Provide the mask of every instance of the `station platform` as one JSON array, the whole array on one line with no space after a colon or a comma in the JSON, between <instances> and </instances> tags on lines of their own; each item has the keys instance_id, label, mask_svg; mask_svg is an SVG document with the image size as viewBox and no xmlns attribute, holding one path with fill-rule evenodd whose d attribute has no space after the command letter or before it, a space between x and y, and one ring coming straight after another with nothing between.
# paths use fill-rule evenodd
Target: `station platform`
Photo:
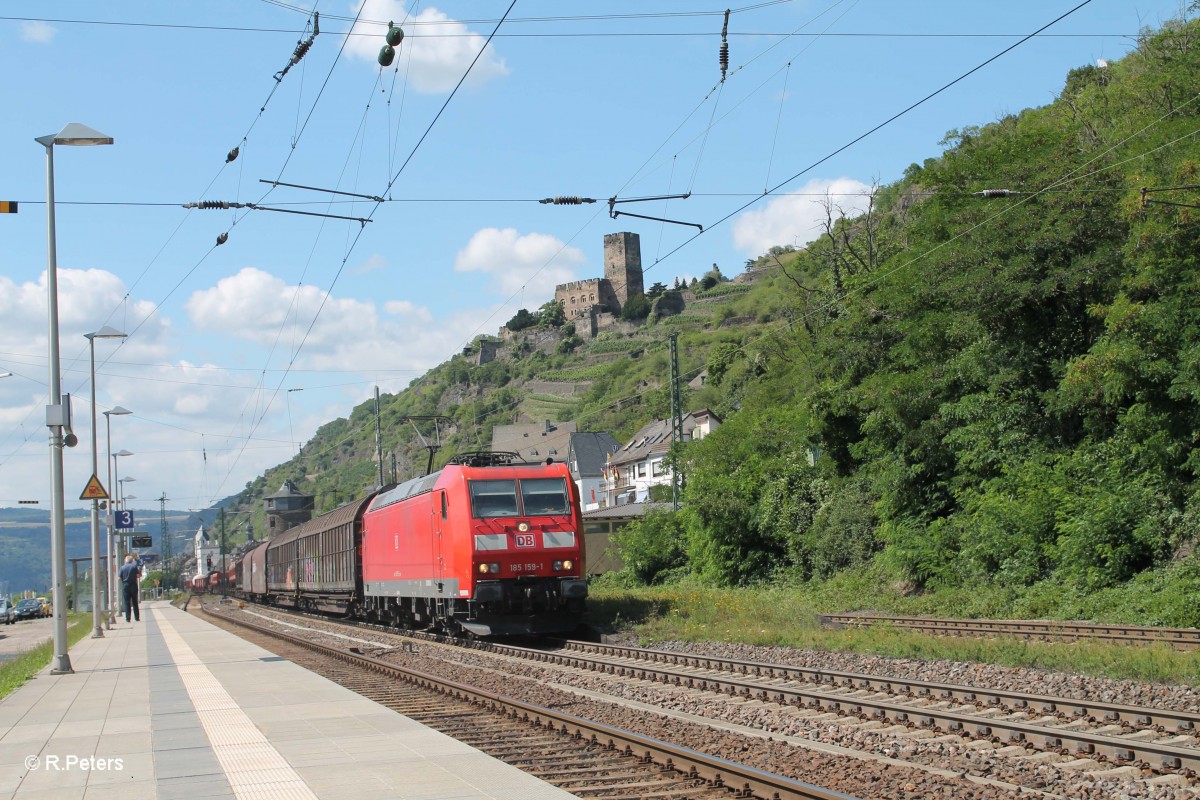
<instances>
[{"instance_id":1,"label":"station platform","mask_svg":"<svg viewBox=\"0 0 1200 800\"><path fill-rule=\"evenodd\" d=\"M0 702L0 800L192 800L196 798L236 798L248 800L370 800L377 797L422 800L496 799L557 800L574 796L287 661L160 600L143 604L140 623L121 620L102 638L85 638L69 650L74 674L51 675L48 668Z\"/></svg>"}]
</instances>

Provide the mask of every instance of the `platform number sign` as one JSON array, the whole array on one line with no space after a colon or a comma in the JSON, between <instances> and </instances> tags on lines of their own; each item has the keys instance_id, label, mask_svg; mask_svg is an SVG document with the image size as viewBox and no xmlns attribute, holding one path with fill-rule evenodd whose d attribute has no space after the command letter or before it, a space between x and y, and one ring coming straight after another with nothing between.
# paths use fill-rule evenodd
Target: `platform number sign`
<instances>
[{"instance_id":1,"label":"platform number sign","mask_svg":"<svg viewBox=\"0 0 1200 800\"><path fill-rule=\"evenodd\" d=\"M514 534L514 541L517 548L531 548L536 546L534 534L530 533L524 534Z\"/></svg>"},{"instance_id":2,"label":"platform number sign","mask_svg":"<svg viewBox=\"0 0 1200 800\"><path fill-rule=\"evenodd\" d=\"M134 529L134 512L131 510L119 510L115 512L115 519L114 528L122 530Z\"/></svg>"}]
</instances>

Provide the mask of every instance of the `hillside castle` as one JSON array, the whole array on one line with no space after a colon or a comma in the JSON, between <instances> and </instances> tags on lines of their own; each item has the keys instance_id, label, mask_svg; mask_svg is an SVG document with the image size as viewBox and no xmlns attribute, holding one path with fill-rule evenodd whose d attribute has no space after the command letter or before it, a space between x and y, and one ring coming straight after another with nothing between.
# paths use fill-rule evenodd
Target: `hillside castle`
<instances>
[{"instance_id":1,"label":"hillside castle","mask_svg":"<svg viewBox=\"0 0 1200 800\"><path fill-rule=\"evenodd\" d=\"M554 301L561 302L567 322L575 322L577 336L587 339L594 337L602 330L612 327L629 299L644 294L639 235L630 231L604 235L604 277L576 281L556 286Z\"/></svg>"}]
</instances>

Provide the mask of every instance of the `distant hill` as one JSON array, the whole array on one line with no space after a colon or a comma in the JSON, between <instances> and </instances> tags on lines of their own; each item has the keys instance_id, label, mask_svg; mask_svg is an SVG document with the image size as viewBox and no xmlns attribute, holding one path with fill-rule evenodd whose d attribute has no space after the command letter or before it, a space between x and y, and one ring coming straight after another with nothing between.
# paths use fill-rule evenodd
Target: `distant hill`
<instances>
[{"instance_id":1,"label":"distant hill","mask_svg":"<svg viewBox=\"0 0 1200 800\"><path fill-rule=\"evenodd\" d=\"M51 584L50 532L49 511L26 508L0 508L0 594L31 590L41 592L49 591ZM66 558L91 558L91 527L90 512L68 510L65 521ZM167 511L168 527L176 553L184 544L189 544L197 526L189 512ZM161 549L161 528L159 514L154 512L138 512L138 531L154 536L156 552ZM101 529L101 555L105 549L105 529ZM67 580L71 579L71 567L67 562ZM91 568L80 563L80 573ZM150 514L153 518L143 518L142 514Z\"/></svg>"}]
</instances>

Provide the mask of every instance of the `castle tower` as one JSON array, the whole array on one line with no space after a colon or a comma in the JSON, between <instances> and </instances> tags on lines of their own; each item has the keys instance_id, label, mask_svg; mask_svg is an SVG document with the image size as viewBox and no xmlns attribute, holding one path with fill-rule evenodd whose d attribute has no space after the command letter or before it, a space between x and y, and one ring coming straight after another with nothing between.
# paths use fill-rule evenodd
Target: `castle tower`
<instances>
[{"instance_id":1,"label":"castle tower","mask_svg":"<svg viewBox=\"0 0 1200 800\"><path fill-rule=\"evenodd\" d=\"M301 494L290 480L285 480L279 491L264 498L264 503L267 519L267 539L272 538L289 529L312 519L314 507L314 496Z\"/></svg>"},{"instance_id":2,"label":"castle tower","mask_svg":"<svg viewBox=\"0 0 1200 800\"><path fill-rule=\"evenodd\" d=\"M644 294L642 264L640 250L640 236L629 231L604 235L604 257L605 277L610 283L619 304L623 308L629 298Z\"/></svg>"}]
</instances>

